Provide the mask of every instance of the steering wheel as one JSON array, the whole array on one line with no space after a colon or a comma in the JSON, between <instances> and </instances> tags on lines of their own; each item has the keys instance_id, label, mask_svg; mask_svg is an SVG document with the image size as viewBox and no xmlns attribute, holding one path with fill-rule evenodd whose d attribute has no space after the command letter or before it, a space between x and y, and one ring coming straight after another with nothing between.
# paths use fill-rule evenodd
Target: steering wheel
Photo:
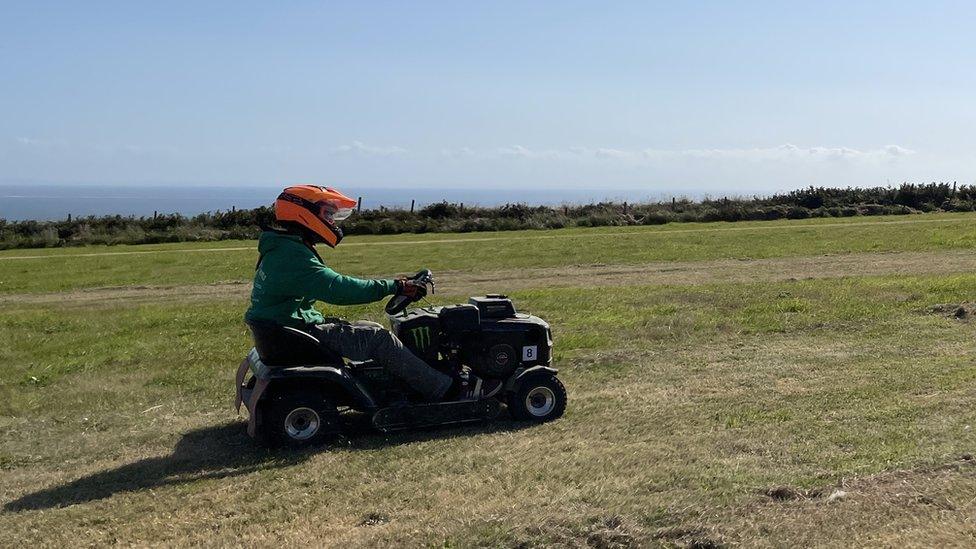
<instances>
[{"instance_id":1,"label":"steering wheel","mask_svg":"<svg viewBox=\"0 0 976 549\"><path fill-rule=\"evenodd\" d=\"M395 295L389 300L385 306L385 312L392 316L400 313L410 304L423 298L420 296L413 298L403 295ZM408 278L429 287L432 295L434 292L434 285L433 274L429 269L425 269Z\"/></svg>"}]
</instances>

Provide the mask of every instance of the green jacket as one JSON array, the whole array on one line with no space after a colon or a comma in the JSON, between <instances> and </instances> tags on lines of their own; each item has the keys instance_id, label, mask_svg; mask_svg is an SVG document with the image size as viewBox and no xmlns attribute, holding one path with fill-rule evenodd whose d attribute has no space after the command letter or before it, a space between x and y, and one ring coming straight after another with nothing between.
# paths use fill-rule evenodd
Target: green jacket
<instances>
[{"instance_id":1,"label":"green jacket","mask_svg":"<svg viewBox=\"0 0 976 549\"><path fill-rule=\"evenodd\" d=\"M374 302L394 293L396 283L392 280L365 280L341 275L323 264L320 257L297 236L269 231L264 231L259 238L258 250L261 257L255 273L250 306L245 315L245 320L263 320L302 329L308 324L321 323L325 317L313 307L315 300L337 305L361 304Z\"/></svg>"}]
</instances>

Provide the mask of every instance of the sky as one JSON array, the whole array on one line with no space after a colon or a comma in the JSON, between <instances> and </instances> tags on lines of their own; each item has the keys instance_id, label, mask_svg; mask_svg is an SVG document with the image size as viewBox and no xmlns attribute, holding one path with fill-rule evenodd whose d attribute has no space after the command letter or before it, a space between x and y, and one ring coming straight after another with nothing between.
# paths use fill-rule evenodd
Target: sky
<instances>
[{"instance_id":1,"label":"sky","mask_svg":"<svg viewBox=\"0 0 976 549\"><path fill-rule=\"evenodd\" d=\"M976 43L972 36L976 2L919 2L573 2L57 2L0 0L0 184L281 185L301 182L362 187L424 187L645 189L648 193L765 193L813 185L871 186L913 181L976 183Z\"/></svg>"}]
</instances>

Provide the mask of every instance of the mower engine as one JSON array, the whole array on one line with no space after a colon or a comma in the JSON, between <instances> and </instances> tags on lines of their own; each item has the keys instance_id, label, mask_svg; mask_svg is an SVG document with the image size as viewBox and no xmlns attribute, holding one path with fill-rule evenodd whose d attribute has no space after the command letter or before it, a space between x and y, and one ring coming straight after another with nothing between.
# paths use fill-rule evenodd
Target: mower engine
<instances>
[{"instance_id":1,"label":"mower engine","mask_svg":"<svg viewBox=\"0 0 976 549\"><path fill-rule=\"evenodd\" d=\"M511 300L504 295L491 294L484 296L470 298L468 304L412 309L400 315L390 317L392 331L412 352L430 364L466 365L481 378L506 379L520 368L550 364L552 359L552 340L550 326L541 318L517 312Z\"/></svg>"}]
</instances>

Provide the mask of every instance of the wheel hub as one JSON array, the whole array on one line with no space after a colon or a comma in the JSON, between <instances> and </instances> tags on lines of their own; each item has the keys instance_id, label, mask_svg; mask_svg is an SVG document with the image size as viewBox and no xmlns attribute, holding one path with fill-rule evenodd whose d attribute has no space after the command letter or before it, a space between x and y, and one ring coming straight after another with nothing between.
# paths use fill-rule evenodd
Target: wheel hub
<instances>
[{"instance_id":1,"label":"wheel hub","mask_svg":"<svg viewBox=\"0 0 976 549\"><path fill-rule=\"evenodd\" d=\"M285 418L284 425L286 433L291 439L299 441L308 439L314 436L319 430L321 422L319 415L315 410L307 407L300 407L290 411Z\"/></svg>"},{"instance_id":2,"label":"wheel hub","mask_svg":"<svg viewBox=\"0 0 976 549\"><path fill-rule=\"evenodd\" d=\"M527 411L535 417L543 417L550 413L555 407L556 398L552 390L547 387L537 387L529 391L525 401Z\"/></svg>"}]
</instances>

